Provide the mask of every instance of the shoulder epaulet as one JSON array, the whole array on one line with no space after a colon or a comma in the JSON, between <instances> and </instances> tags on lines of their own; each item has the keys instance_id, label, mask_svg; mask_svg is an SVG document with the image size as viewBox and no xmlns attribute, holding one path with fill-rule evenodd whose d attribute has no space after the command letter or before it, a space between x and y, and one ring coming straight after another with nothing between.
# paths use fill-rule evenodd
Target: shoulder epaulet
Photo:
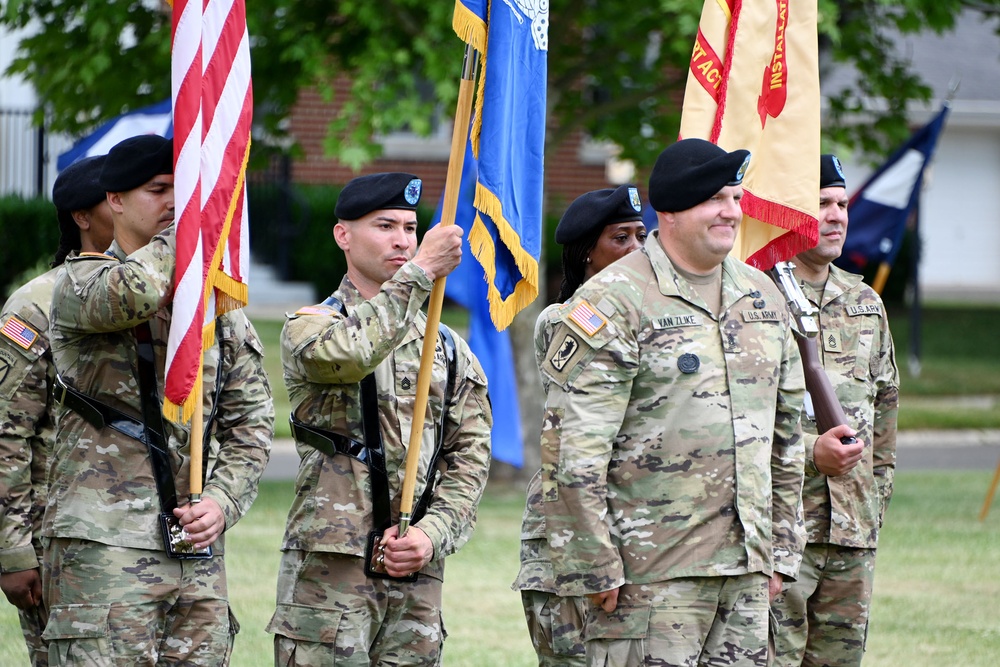
<instances>
[{"instance_id":1,"label":"shoulder epaulet","mask_svg":"<svg viewBox=\"0 0 1000 667\"><path fill-rule=\"evenodd\" d=\"M298 316L303 315L310 315L329 316L339 313L339 310L331 306L323 304L317 304L303 307L298 309L294 314Z\"/></svg>"}]
</instances>

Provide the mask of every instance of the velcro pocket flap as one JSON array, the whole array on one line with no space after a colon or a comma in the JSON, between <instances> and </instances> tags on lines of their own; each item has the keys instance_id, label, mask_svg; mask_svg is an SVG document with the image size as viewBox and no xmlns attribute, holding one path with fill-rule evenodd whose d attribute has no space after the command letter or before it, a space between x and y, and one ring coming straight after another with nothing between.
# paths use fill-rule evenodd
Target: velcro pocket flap
<instances>
[{"instance_id":1,"label":"velcro pocket flap","mask_svg":"<svg viewBox=\"0 0 1000 667\"><path fill-rule=\"evenodd\" d=\"M302 605L289 603L279 603L266 629L268 633L282 636L294 640L328 644L334 644L343 611L330 609L317 609Z\"/></svg>"},{"instance_id":2,"label":"velcro pocket flap","mask_svg":"<svg viewBox=\"0 0 1000 667\"><path fill-rule=\"evenodd\" d=\"M72 604L70 605L56 606L52 608L42 638L47 641L70 639L107 637L110 605Z\"/></svg>"}]
</instances>

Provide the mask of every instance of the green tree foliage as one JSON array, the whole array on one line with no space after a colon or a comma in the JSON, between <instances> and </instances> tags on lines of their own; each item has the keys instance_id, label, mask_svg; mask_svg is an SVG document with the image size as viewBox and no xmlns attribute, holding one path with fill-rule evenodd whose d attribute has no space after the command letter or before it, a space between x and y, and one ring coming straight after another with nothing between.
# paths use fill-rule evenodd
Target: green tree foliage
<instances>
[{"instance_id":1,"label":"green tree foliage","mask_svg":"<svg viewBox=\"0 0 1000 667\"><path fill-rule=\"evenodd\" d=\"M340 0L255 0L247 3L252 41L254 89L259 138L280 138L300 88L314 86L330 101L338 75L350 78L350 90L330 128L326 151L355 167L377 157L380 148L373 137L403 128L426 133L437 114L450 115L455 102L463 46L450 30L453 0ZM639 166L650 165L661 146L676 136L684 81L702 3L692 0L654 0L638 3L591 0L551 0L549 58L550 150L577 129L618 144ZM170 6L150 0L5 0L0 22L10 28L39 27L23 40L9 73L23 75L39 92L52 129L79 135L117 114L166 98L169 94ZM962 8L996 16L1000 0L819 0L822 61L853 66L859 73L857 85L832 97L828 127L835 142L871 151L891 147L907 136L906 103L929 99L931 91L909 67L905 57L891 54L891 31L948 30ZM852 122L872 98L887 101L872 123Z\"/></svg>"}]
</instances>

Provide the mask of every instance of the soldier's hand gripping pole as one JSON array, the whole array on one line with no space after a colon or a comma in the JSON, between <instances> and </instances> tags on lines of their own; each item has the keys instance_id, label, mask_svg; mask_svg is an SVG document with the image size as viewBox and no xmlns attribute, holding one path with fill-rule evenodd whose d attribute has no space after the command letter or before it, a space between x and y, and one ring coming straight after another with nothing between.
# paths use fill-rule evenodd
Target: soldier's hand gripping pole
<instances>
[{"instance_id":1,"label":"soldier's hand gripping pole","mask_svg":"<svg viewBox=\"0 0 1000 667\"><path fill-rule=\"evenodd\" d=\"M806 386L812 400L818 432L821 434L838 425L848 425L847 417L837 398L819 358L817 347L817 339L819 328L817 319L818 311L805 297L793 273L794 265L790 262L778 262L768 273L784 295L789 311L796 322L795 336L802 360ZM840 439L843 444L853 444L857 442L856 438L847 436Z\"/></svg>"}]
</instances>

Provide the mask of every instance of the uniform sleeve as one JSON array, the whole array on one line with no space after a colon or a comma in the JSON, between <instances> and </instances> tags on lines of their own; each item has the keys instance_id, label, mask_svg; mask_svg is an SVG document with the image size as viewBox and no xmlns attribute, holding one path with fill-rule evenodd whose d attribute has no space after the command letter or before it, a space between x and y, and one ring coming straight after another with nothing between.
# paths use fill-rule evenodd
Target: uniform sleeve
<instances>
[{"instance_id":1,"label":"uniform sleeve","mask_svg":"<svg viewBox=\"0 0 1000 667\"><path fill-rule=\"evenodd\" d=\"M353 307L348 318L341 317L339 313L294 315L286 323L282 333L282 362L286 369L290 369L309 382L343 384L358 382L374 369L398 346L434 285L420 267L409 261L382 288L378 295Z\"/></svg>"},{"instance_id":2,"label":"uniform sleeve","mask_svg":"<svg viewBox=\"0 0 1000 667\"><path fill-rule=\"evenodd\" d=\"M82 256L69 261L66 266L66 274L57 283L56 293L53 300L52 325L64 331L86 333L118 331L131 328L149 319L172 300L175 263L175 227L171 224L165 231L155 237L145 246L134 252L121 262L107 256ZM67 293L71 288L73 295Z\"/></svg>"},{"instance_id":3,"label":"uniform sleeve","mask_svg":"<svg viewBox=\"0 0 1000 667\"><path fill-rule=\"evenodd\" d=\"M246 513L256 496L260 478L268 461L274 426L274 408L271 391L263 365L263 347L253 327L245 317L239 317L236 326L245 326L246 334L238 348L232 354L232 362L224 370L223 386L219 398L216 437L219 442L219 453L210 479L205 487L205 495L217 501L225 514L227 531Z\"/></svg>"},{"instance_id":4,"label":"uniform sleeve","mask_svg":"<svg viewBox=\"0 0 1000 667\"><path fill-rule=\"evenodd\" d=\"M493 421L484 372L463 341L465 368L455 389L448 411L448 432L442 449L441 462L437 468L443 471L426 513L417 524L433 543L435 559L446 557L461 548L471 536L475 524L477 508L487 481L491 456L491 432Z\"/></svg>"},{"instance_id":5,"label":"uniform sleeve","mask_svg":"<svg viewBox=\"0 0 1000 667\"><path fill-rule=\"evenodd\" d=\"M35 496L33 491L32 472L36 454L34 447L46 445L40 436L42 425L47 419L49 362L46 352L47 346L36 342L30 350L17 349L6 340L0 339L0 447L0 571L9 572L33 569L39 566L32 544ZM5 312L0 318L0 322L6 321L9 314Z\"/></svg>"},{"instance_id":6,"label":"uniform sleeve","mask_svg":"<svg viewBox=\"0 0 1000 667\"><path fill-rule=\"evenodd\" d=\"M800 421L804 398L805 386L800 355L790 326L785 333L776 406L774 437L771 459L772 501L772 548L773 570L793 579L797 576L806 541L801 495L803 483L805 452Z\"/></svg>"},{"instance_id":7,"label":"uniform sleeve","mask_svg":"<svg viewBox=\"0 0 1000 667\"><path fill-rule=\"evenodd\" d=\"M884 316L881 320L881 346L872 362L879 370L875 380L876 393L874 401L873 442L873 471L878 488L880 501L879 523L880 527L892 495L896 452L899 377L895 359L894 346L886 318Z\"/></svg>"},{"instance_id":8,"label":"uniform sleeve","mask_svg":"<svg viewBox=\"0 0 1000 667\"><path fill-rule=\"evenodd\" d=\"M579 596L617 588L624 583L623 561L611 537L607 500L607 475L614 441L622 425L637 369L637 344L631 335L616 336L611 326L606 326L590 338L564 323L556 328L542 368L549 381L541 435L543 509L557 592L563 596ZM579 353L571 352L578 345Z\"/></svg>"}]
</instances>

